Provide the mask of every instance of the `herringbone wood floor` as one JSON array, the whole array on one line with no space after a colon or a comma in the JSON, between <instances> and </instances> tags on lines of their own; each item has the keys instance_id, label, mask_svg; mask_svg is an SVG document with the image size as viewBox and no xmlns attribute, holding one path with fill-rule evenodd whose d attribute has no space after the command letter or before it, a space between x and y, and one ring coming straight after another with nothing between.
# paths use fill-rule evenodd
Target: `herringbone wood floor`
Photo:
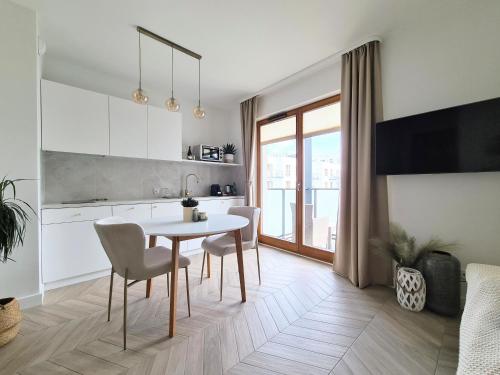
<instances>
[{"instance_id":1,"label":"herringbone wood floor","mask_svg":"<svg viewBox=\"0 0 500 375\"><path fill-rule=\"evenodd\" d=\"M224 302L218 302L219 261L213 256L211 279L205 279L200 286L201 255L193 256L190 272L192 318L187 318L184 278L180 276L178 325L177 336L168 339L168 302L165 277L156 279L151 299L145 299L145 283L138 283L129 289L128 350L122 351L122 286L120 277L116 277L111 322L106 322L106 312L109 277L48 292L43 306L26 310L20 336L11 343L0 349L0 374L215 374L401 374L453 374L457 362L458 320L443 318L428 312L413 313L402 310L396 302L392 290L380 287L360 290L331 272L330 266L261 246L262 286L258 285L254 251L245 252L245 268L248 303L241 304L235 255L226 257L224 264Z\"/></svg>"}]
</instances>

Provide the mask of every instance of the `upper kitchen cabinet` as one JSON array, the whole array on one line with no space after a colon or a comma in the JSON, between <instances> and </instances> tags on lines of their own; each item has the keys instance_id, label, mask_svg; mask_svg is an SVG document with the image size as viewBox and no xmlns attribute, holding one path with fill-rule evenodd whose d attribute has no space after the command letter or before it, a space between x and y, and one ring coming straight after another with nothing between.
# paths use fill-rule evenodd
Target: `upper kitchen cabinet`
<instances>
[{"instance_id":1,"label":"upper kitchen cabinet","mask_svg":"<svg viewBox=\"0 0 500 375\"><path fill-rule=\"evenodd\" d=\"M148 106L148 158L153 159L180 161L182 158L182 115L177 112L170 112L164 109L150 106Z\"/></svg>"},{"instance_id":2,"label":"upper kitchen cabinet","mask_svg":"<svg viewBox=\"0 0 500 375\"><path fill-rule=\"evenodd\" d=\"M108 96L101 94L45 80L42 80L41 88L42 110L42 149L47 150L90 154L109 155L109 129Z\"/></svg>"},{"instance_id":3,"label":"upper kitchen cabinet","mask_svg":"<svg viewBox=\"0 0 500 375\"><path fill-rule=\"evenodd\" d=\"M109 97L109 115L110 137L110 155L117 156L141 158L147 158L147 115L147 106L134 103L135 102L114 97Z\"/></svg>"}]
</instances>

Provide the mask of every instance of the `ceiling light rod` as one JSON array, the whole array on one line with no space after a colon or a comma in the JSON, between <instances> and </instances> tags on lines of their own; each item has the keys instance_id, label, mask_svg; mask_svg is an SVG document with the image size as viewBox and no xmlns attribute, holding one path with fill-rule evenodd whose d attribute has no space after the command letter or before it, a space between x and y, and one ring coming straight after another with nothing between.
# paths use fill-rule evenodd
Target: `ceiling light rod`
<instances>
[{"instance_id":1,"label":"ceiling light rod","mask_svg":"<svg viewBox=\"0 0 500 375\"><path fill-rule=\"evenodd\" d=\"M156 34L140 26L137 26L137 30L138 32L151 38L156 40L173 48L198 60L202 60L202 56L186 48L175 43Z\"/></svg>"}]
</instances>

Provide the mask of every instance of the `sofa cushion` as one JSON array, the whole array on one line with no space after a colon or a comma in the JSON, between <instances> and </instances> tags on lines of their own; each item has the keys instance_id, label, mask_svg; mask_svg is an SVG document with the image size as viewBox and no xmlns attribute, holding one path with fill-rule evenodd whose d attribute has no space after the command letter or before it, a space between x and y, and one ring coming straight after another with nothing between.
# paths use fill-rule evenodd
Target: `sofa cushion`
<instances>
[{"instance_id":1,"label":"sofa cushion","mask_svg":"<svg viewBox=\"0 0 500 375\"><path fill-rule=\"evenodd\" d=\"M460 326L460 341L458 374L500 374L500 267L496 266L480 264L469 264L466 269L467 289L466 303Z\"/></svg>"}]
</instances>

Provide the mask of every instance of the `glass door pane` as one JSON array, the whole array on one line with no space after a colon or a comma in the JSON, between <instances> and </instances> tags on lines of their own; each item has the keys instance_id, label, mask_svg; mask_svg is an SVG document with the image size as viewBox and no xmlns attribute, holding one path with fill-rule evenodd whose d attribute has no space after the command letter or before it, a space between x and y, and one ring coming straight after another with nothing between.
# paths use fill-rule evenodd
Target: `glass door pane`
<instances>
[{"instance_id":1,"label":"glass door pane","mask_svg":"<svg viewBox=\"0 0 500 375\"><path fill-rule=\"evenodd\" d=\"M296 132L296 117L292 116L284 119L260 126L260 161L261 183L260 189L261 193L261 234L292 243L296 243L296 201L297 157Z\"/></svg>"},{"instance_id":2,"label":"glass door pane","mask_svg":"<svg viewBox=\"0 0 500 375\"><path fill-rule=\"evenodd\" d=\"M306 246L329 252L335 252L335 247L340 181L340 102L336 102L304 113L302 125L303 139L303 200L302 215L303 219L302 232L302 244Z\"/></svg>"}]
</instances>

